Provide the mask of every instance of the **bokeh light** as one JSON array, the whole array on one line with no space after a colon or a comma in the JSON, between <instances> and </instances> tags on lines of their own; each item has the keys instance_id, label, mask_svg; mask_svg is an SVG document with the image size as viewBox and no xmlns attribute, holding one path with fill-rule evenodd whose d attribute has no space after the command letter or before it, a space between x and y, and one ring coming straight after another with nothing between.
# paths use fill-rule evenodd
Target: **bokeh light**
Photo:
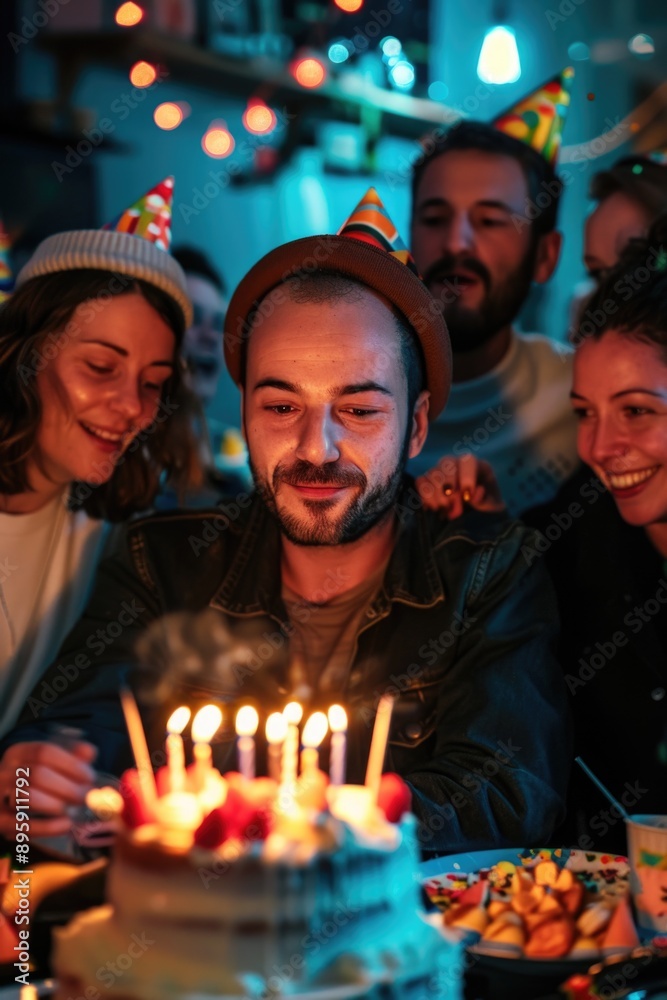
<instances>
[{"instance_id":1,"label":"bokeh light","mask_svg":"<svg viewBox=\"0 0 667 1000\"><path fill-rule=\"evenodd\" d=\"M579 41L571 44L568 48L568 55L571 60L578 61L587 61L590 57L590 50L588 45L583 42Z\"/></svg>"},{"instance_id":2,"label":"bokeh light","mask_svg":"<svg viewBox=\"0 0 667 1000\"><path fill-rule=\"evenodd\" d=\"M449 87L442 81L433 81L428 88L428 95L431 100L439 102L442 102L446 100L449 94Z\"/></svg>"},{"instance_id":3,"label":"bokeh light","mask_svg":"<svg viewBox=\"0 0 667 1000\"><path fill-rule=\"evenodd\" d=\"M634 55L645 58L650 58L655 52L655 45L652 37L644 33L639 33L632 37L628 43L628 48Z\"/></svg>"},{"instance_id":4,"label":"bokeh light","mask_svg":"<svg viewBox=\"0 0 667 1000\"><path fill-rule=\"evenodd\" d=\"M145 61L139 61L131 67L129 75L130 82L136 87L141 89L151 86L155 81L157 77L157 70L155 66Z\"/></svg>"},{"instance_id":5,"label":"bokeh light","mask_svg":"<svg viewBox=\"0 0 667 1000\"><path fill-rule=\"evenodd\" d=\"M347 13L353 13L359 11L363 4L363 0L334 0L337 7L341 10Z\"/></svg>"},{"instance_id":6,"label":"bokeh light","mask_svg":"<svg viewBox=\"0 0 667 1000\"><path fill-rule=\"evenodd\" d=\"M392 85L398 89L407 91L413 88L415 81L415 70L413 65L406 60L400 60L389 70L389 80Z\"/></svg>"},{"instance_id":7,"label":"bokeh light","mask_svg":"<svg viewBox=\"0 0 667 1000\"><path fill-rule=\"evenodd\" d=\"M254 134L268 134L275 128L277 120L275 114L271 108L266 105L263 101L255 100L248 105L242 117L244 127L250 132Z\"/></svg>"},{"instance_id":8,"label":"bokeh light","mask_svg":"<svg viewBox=\"0 0 667 1000\"><path fill-rule=\"evenodd\" d=\"M394 36L387 36L381 40L380 47L384 56L388 57L400 55L402 48L402 44L399 39Z\"/></svg>"},{"instance_id":9,"label":"bokeh light","mask_svg":"<svg viewBox=\"0 0 667 1000\"><path fill-rule=\"evenodd\" d=\"M172 130L178 127L183 120L184 116L183 111L178 104L171 102L166 102L157 106L153 114L153 117L156 125L163 130Z\"/></svg>"},{"instance_id":10,"label":"bokeh light","mask_svg":"<svg viewBox=\"0 0 667 1000\"><path fill-rule=\"evenodd\" d=\"M138 24L144 18L144 12L140 6L133 2L127 2L122 4L117 10L115 16L116 23L121 26L128 27Z\"/></svg>"},{"instance_id":11,"label":"bokeh light","mask_svg":"<svg viewBox=\"0 0 667 1000\"><path fill-rule=\"evenodd\" d=\"M335 64L342 64L350 57L350 51L344 39L332 43L328 50L328 57L331 62Z\"/></svg>"},{"instance_id":12,"label":"bokeh light","mask_svg":"<svg viewBox=\"0 0 667 1000\"><path fill-rule=\"evenodd\" d=\"M312 57L308 57L297 60L293 65L291 71L296 81L302 86L306 88L312 89L321 85L325 79L326 73L324 66L318 59Z\"/></svg>"},{"instance_id":13,"label":"bokeh light","mask_svg":"<svg viewBox=\"0 0 667 1000\"><path fill-rule=\"evenodd\" d=\"M230 155L233 151L235 146L235 142L233 137L224 124L220 123L211 125L202 138L201 144L203 149L206 154L213 158L224 158Z\"/></svg>"}]
</instances>

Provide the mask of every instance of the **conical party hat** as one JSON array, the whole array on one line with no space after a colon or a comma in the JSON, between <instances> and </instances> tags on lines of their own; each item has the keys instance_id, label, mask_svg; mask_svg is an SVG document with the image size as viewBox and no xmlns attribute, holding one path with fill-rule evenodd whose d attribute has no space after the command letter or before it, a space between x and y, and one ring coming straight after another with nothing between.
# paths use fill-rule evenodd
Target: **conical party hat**
<instances>
[{"instance_id":1,"label":"conical party hat","mask_svg":"<svg viewBox=\"0 0 667 1000\"><path fill-rule=\"evenodd\" d=\"M544 157L552 167L556 164L561 143L562 131L570 101L570 92L574 71L570 66L561 72L493 120L492 125L500 131L529 145Z\"/></svg>"},{"instance_id":2,"label":"conical party hat","mask_svg":"<svg viewBox=\"0 0 667 1000\"><path fill-rule=\"evenodd\" d=\"M339 275L380 294L401 314L419 342L423 357L427 388L430 393L429 420L434 420L445 406L451 383L452 365L451 348L445 322L430 293L420 278L413 260L375 190L371 187L335 235L309 236L286 243L269 252L254 265L237 286L226 313L224 333L224 353L228 371L235 382L240 385L244 380L245 347L255 325L290 301L280 285L291 280L302 281L317 273Z\"/></svg>"},{"instance_id":3,"label":"conical party hat","mask_svg":"<svg viewBox=\"0 0 667 1000\"><path fill-rule=\"evenodd\" d=\"M0 218L0 304L9 298L13 288L13 276L9 261L10 239Z\"/></svg>"},{"instance_id":4,"label":"conical party hat","mask_svg":"<svg viewBox=\"0 0 667 1000\"><path fill-rule=\"evenodd\" d=\"M375 188L370 187L347 220L338 231L337 235L353 238L365 242L386 252L408 267L415 275L420 276L416 264L409 250L402 240Z\"/></svg>"},{"instance_id":5,"label":"conical party hat","mask_svg":"<svg viewBox=\"0 0 667 1000\"><path fill-rule=\"evenodd\" d=\"M87 269L103 270L123 274L152 284L169 295L181 310L186 328L192 323L192 306L188 293L185 275L179 264L169 253L171 238L171 205L173 196L174 178L168 177L149 191L133 205L120 214L114 222L95 230L77 230L58 233L44 239L18 274L16 285L17 289L33 278L64 271Z\"/></svg>"},{"instance_id":6,"label":"conical party hat","mask_svg":"<svg viewBox=\"0 0 667 1000\"><path fill-rule=\"evenodd\" d=\"M136 202L125 210L112 222L105 225L102 229L129 233L153 243L161 250L169 251L171 240L171 209L173 196L174 180L173 176L169 176L152 188Z\"/></svg>"}]
</instances>

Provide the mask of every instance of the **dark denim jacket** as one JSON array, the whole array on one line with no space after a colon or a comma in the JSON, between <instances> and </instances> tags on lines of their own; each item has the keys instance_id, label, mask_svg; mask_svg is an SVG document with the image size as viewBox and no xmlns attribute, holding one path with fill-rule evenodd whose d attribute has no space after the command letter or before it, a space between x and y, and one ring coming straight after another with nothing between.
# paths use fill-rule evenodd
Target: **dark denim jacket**
<instances>
[{"instance_id":1,"label":"dark denim jacket","mask_svg":"<svg viewBox=\"0 0 667 1000\"><path fill-rule=\"evenodd\" d=\"M570 755L570 728L562 675L553 653L557 630L555 600L540 561L525 559L521 547L530 545L532 532L503 516L472 512L449 524L429 512L399 506L399 529L383 584L360 626L351 671L339 690L328 693L323 702L341 701L348 711L348 781L363 781L377 702L385 691L396 696L385 769L405 775L412 788L414 809L421 822L424 852L543 844L562 815ZM69 635L56 662L35 689L18 727L4 742L38 738L54 720L83 728L99 748L98 768L116 772L127 760L127 742L118 700L118 686L128 673L134 642L147 623L169 612L217 608L233 633L247 636L250 624L261 640L255 664L237 673L237 689L215 692L232 704L254 697L266 712L283 706L288 697L287 663L289 624L280 593L280 539L277 527L255 497L242 510L236 502L212 511L167 512L129 524L117 553L101 565L94 594L83 618ZM233 765L234 737L230 729L216 748L221 767ZM156 751L165 737L163 713L153 743Z\"/></svg>"}]
</instances>

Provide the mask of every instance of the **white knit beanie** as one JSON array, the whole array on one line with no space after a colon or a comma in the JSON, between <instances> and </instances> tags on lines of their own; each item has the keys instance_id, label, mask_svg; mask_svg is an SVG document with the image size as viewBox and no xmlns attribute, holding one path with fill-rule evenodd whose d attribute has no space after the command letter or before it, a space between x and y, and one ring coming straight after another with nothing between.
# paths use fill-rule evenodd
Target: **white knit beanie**
<instances>
[{"instance_id":1,"label":"white knit beanie","mask_svg":"<svg viewBox=\"0 0 667 1000\"><path fill-rule=\"evenodd\" d=\"M126 232L99 229L62 232L48 237L39 244L32 256L18 274L15 287L19 288L32 278L63 271L82 269L98 269L126 275L146 281L163 291L173 299L182 311L186 329L192 324L192 307L187 291L185 274L177 261L167 252L149 241Z\"/></svg>"}]
</instances>

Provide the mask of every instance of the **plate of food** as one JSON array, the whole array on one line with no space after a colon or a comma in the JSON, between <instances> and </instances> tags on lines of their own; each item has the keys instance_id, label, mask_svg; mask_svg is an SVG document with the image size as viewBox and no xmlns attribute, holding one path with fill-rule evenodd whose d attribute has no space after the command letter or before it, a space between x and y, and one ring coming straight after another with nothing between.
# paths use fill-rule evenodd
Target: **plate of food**
<instances>
[{"instance_id":1,"label":"plate of food","mask_svg":"<svg viewBox=\"0 0 667 1000\"><path fill-rule=\"evenodd\" d=\"M633 920L630 900L629 865L626 857L568 849L537 849L508 849L447 856L422 865L423 888L430 905L429 922L439 927L445 937L462 940L475 963L513 970L520 974L565 976L614 955L627 954L641 944Z\"/></svg>"}]
</instances>

